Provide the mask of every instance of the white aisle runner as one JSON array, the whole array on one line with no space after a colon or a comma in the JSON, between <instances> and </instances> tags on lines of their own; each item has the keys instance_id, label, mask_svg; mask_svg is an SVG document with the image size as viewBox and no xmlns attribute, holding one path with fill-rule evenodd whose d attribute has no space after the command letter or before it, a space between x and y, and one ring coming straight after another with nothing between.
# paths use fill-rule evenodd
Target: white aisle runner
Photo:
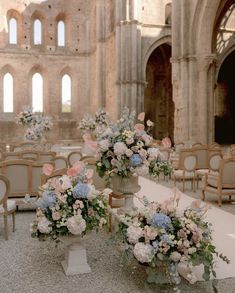
<instances>
[{"instance_id":1,"label":"white aisle runner","mask_svg":"<svg viewBox=\"0 0 235 293\"><path fill-rule=\"evenodd\" d=\"M235 216L218 208L211 205L211 207L208 211L206 215L206 220L212 224L213 230L213 242L216 247L217 251L222 254L227 256L230 261L230 264L225 263L220 259L218 259L215 269L217 275L216 279L222 279L226 278L235 277ZM162 202L165 200L170 198L171 194L171 189L170 189L148 179L141 177L139 179L139 184L141 185L141 189L137 195L140 196L145 196L151 201L155 201ZM181 198L179 204L179 208L184 208L189 206L194 199L182 193ZM135 206L143 206L136 197L134 201ZM199 272L195 272L199 279Z\"/></svg>"}]
</instances>

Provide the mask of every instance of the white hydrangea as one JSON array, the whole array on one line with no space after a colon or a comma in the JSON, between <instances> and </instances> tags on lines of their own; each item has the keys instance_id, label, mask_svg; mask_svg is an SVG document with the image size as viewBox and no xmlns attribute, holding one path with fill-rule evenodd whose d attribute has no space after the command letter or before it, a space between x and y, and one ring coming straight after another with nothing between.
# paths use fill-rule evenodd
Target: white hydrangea
<instances>
[{"instance_id":1,"label":"white hydrangea","mask_svg":"<svg viewBox=\"0 0 235 293\"><path fill-rule=\"evenodd\" d=\"M124 155L126 152L128 148L127 147L125 143L121 142L116 142L114 145L114 153L117 155Z\"/></svg>"},{"instance_id":2,"label":"white hydrangea","mask_svg":"<svg viewBox=\"0 0 235 293\"><path fill-rule=\"evenodd\" d=\"M49 225L53 224L45 217L41 217L39 221L38 222L38 229L41 233L48 234L52 231L52 227Z\"/></svg>"},{"instance_id":3,"label":"white hydrangea","mask_svg":"<svg viewBox=\"0 0 235 293\"><path fill-rule=\"evenodd\" d=\"M140 242L136 244L135 243L134 249L133 251L134 255L139 262L143 263L147 263L151 262L154 256L154 248L149 244L147 244Z\"/></svg>"},{"instance_id":4,"label":"white hydrangea","mask_svg":"<svg viewBox=\"0 0 235 293\"><path fill-rule=\"evenodd\" d=\"M142 228L135 226L132 225L128 227L127 231L127 235L129 243L135 244L139 241L139 237L140 239L144 234L143 230L142 229Z\"/></svg>"},{"instance_id":5,"label":"white hydrangea","mask_svg":"<svg viewBox=\"0 0 235 293\"><path fill-rule=\"evenodd\" d=\"M172 261L177 262L181 259L181 254L179 252L175 251L171 253L170 258Z\"/></svg>"},{"instance_id":6,"label":"white hydrangea","mask_svg":"<svg viewBox=\"0 0 235 293\"><path fill-rule=\"evenodd\" d=\"M77 215L75 215L67 219L67 223L66 224L69 231L74 235L81 235L84 230L85 232L86 227L86 223L82 216L79 214Z\"/></svg>"},{"instance_id":7,"label":"white hydrangea","mask_svg":"<svg viewBox=\"0 0 235 293\"><path fill-rule=\"evenodd\" d=\"M108 150L109 148L109 141L106 139L102 139L104 140L99 141L99 147L102 152L104 152Z\"/></svg>"}]
</instances>

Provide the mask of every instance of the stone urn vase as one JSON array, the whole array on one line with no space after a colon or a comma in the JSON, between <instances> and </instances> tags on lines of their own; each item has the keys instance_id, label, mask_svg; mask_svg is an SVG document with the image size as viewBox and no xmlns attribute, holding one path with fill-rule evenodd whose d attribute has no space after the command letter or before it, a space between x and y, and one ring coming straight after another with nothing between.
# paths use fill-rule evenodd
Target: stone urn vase
<instances>
[{"instance_id":1,"label":"stone urn vase","mask_svg":"<svg viewBox=\"0 0 235 293\"><path fill-rule=\"evenodd\" d=\"M125 195L125 205L124 209L128 210L133 208L134 207L133 200L134 194L138 192L141 188L139 184L138 183L138 176L132 176L128 178L119 176L116 176L112 177L112 188L115 194L116 193L121 193Z\"/></svg>"},{"instance_id":2,"label":"stone urn vase","mask_svg":"<svg viewBox=\"0 0 235 293\"><path fill-rule=\"evenodd\" d=\"M66 275L74 275L79 274L90 273L91 269L87 262L87 258L86 249L83 245L83 241L81 236L69 235L68 236L64 236L60 238L61 242L65 243L67 246L65 254L65 258L61 263L63 268Z\"/></svg>"}]
</instances>

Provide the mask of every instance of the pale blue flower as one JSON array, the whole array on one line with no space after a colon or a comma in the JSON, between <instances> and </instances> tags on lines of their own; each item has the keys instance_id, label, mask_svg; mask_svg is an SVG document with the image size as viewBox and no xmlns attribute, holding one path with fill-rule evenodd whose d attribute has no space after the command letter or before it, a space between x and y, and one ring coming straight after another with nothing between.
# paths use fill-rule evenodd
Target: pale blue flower
<instances>
[{"instance_id":1,"label":"pale blue flower","mask_svg":"<svg viewBox=\"0 0 235 293\"><path fill-rule=\"evenodd\" d=\"M86 184L82 183L78 183L74 188L73 193L73 197L76 198L87 198L88 195L90 191L90 187Z\"/></svg>"},{"instance_id":2,"label":"pale blue flower","mask_svg":"<svg viewBox=\"0 0 235 293\"><path fill-rule=\"evenodd\" d=\"M173 244L173 242L170 238L168 234L164 234L160 237L161 241L163 241L163 242L168 244L171 245Z\"/></svg>"},{"instance_id":3,"label":"pale blue flower","mask_svg":"<svg viewBox=\"0 0 235 293\"><path fill-rule=\"evenodd\" d=\"M44 193L43 191L42 197L37 200L36 205L38 207L44 210L45 209L49 207L50 208L55 206L56 204L56 195L54 191L45 191Z\"/></svg>"},{"instance_id":4,"label":"pale blue flower","mask_svg":"<svg viewBox=\"0 0 235 293\"><path fill-rule=\"evenodd\" d=\"M155 213L152 218L152 222L154 226L158 226L157 227L166 229L171 227L171 221L170 217L167 216L167 215L160 213Z\"/></svg>"},{"instance_id":5,"label":"pale blue flower","mask_svg":"<svg viewBox=\"0 0 235 293\"><path fill-rule=\"evenodd\" d=\"M130 164L132 167L136 167L142 164L143 161L140 155L138 154L133 154L130 158Z\"/></svg>"}]
</instances>

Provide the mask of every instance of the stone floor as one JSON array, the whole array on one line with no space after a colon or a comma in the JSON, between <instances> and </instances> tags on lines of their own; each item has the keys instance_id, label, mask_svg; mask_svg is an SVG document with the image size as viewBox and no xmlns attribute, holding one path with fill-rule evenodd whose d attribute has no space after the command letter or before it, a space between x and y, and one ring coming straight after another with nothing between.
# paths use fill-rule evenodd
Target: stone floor
<instances>
[{"instance_id":1,"label":"stone floor","mask_svg":"<svg viewBox=\"0 0 235 293\"><path fill-rule=\"evenodd\" d=\"M63 259L66 244L62 243L56 248L54 243L49 242L40 242L30 237L29 226L34 217L34 212L25 210L17 212L16 223L17 228L15 233L9 232L9 241L4 241L1 228L0 230L0 293L40 293L44 292L49 293L124 293L145 293L162 292L169 293L174 291L170 285L163 288L156 285L150 288L144 288L145 271L145 267L139 265L132 261L129 263L123 264L121 260L122 252L118 246L114 243L112 238L108 233L104 232L100 234L92 233L84 237L88 255L88 261L93 271L89 274L70 276L65 276L60 263ZM182 293L208 293L213 292L211 282L197 282L195 285L191 286L183 280L180 287ZM225 293L235 293L235 278L218 280L218 292ZM224 203L222 209L235 214L235 205L231 203ZM200 191L194 193L189 190L187 185L185 193L195 198L199 198ZM160 183L169 187L173 186L172 181L167 182L160 179ZM0 229L2 226L2 217L0 220ZM9 218L9 227L11 230L11 222Z\"/></svg>"}]
</instances>

